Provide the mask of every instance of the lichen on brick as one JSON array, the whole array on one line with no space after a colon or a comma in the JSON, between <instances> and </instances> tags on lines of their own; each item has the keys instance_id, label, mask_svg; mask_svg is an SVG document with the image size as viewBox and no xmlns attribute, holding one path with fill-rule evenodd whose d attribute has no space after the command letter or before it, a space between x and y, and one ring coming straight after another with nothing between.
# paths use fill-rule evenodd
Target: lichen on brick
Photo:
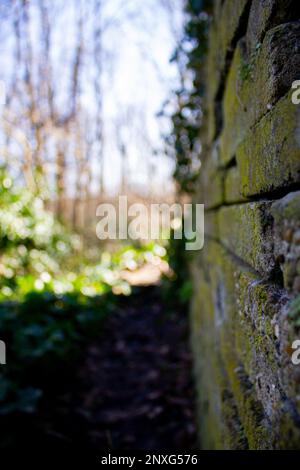
<instances>
[{"instance_id":1,"label":"lichen on brick","mask_svg":"<svg viewBox=\"0 0 300 470\"><path fill-rule=\"evenodd\" d=\"M206 235L204 249L193 261L194 295L191 312L192 343L195 361L195 373L199 402L199 427L202 449L279 449L300 448L300 371L291 362L291 345L300 330L300 108L292 104L290 87L293 80L300 78L300 22L284 23L294 18L293 14L284 10L283 3L276 0L242 2L216 1L215 12L216 17L211 29L206 79L208 91L205 101L208 122L206 129L204 164L200 174L196 202L206 202ZM287 5L295 5L292 0L288 0ZM222 115L219 123L216 111ZM263 15L255 18L257 10ZM230 23L234 24L234 29L227 28ZM249 24L247 16L250 10Z\"/></svg>"}]
</instances>

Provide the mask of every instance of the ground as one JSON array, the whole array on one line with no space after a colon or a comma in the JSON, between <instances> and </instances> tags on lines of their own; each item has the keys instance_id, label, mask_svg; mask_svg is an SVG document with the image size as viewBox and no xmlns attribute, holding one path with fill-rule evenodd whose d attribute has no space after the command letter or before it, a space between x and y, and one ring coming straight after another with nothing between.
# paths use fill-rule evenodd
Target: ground
<instances>
[{"instance_id":1,"label":"ground","mask_svg":"<svg viewBox=\"0 0 300 470\"><path fill-rule=\"evenodd\" d=\"M38 417L42 422L35 425L41 429L37 438L40 445L53 452L60 448L72 451L79 448L94 452L101 450L161 450L188 451L196 448L195 408L191 358L189 347L187 312L179 308L166 312L159 287L139 287L131 297L121 299L117 311L109 316L95 341L87 347L82 363L78 367L76 373L64 387L64 391L52 402L44 403L43 417Z\"/></svg>"}]
</instances>

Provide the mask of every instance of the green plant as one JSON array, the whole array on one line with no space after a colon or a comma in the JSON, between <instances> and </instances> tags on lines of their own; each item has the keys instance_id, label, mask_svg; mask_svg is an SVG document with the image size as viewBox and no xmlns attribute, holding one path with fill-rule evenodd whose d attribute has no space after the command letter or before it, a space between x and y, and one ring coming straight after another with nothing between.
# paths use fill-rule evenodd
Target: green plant
<instances>
[{"instance_id":1,"label":"green plant","mask_svg":"<svg viewBox=\"0 0 300 470\"><path fill-rule=\"evenodd\" d=\"M0 173L0 338L7 344L7 363L0 371L0 416L18 413L34 413L46 392L55 382L59 370L68 370L80 355L88 338L92 338L108 314L114 310L116 302L115 293L127 295L131 292L130 285L121 277L124 270L134 270L146 263L166 258L166 249L155 242L139 246L124 246L113 253L96 251L97 259L92 263L82 254L80 240L77 235L71 234L45 207L45 203L41 198L18 186L3 168Z\"/></svg>"},{"instance_id":2,"label":"green plant","mask_svg":"<svg viewBox=\"0 0 300 470\"><path fill-rule=\"evenodd\" d=\"M195 185L201 166L200 155L201 151L200 132L203 117L202 104L202 98L204 93L202 75L208 44L208 35L212 2L207 0L187 0L185 6L186 22L183 36L170 60L176 63L179 71L181 86L174 93L160 114L166 115L171 119L172 130L165 138L166 153L175 160L174 178L178 182L179 190L188 193L194 193ZM170 104L174 111L169 116L167 110Z\"/></svg>"},{"instance_id":3,"label":"green plant","mask_svg":"<svg viewBox=\"0 0 300 470\"><path fill-rule=\"evenodd\" d=\"M9 302L0 304L0 329L2 337L9 346L9 360L3 371L0 381L2 385L0 397L0 415L18 411L27 413L34 412L48 384L57 372L57 368L72 363L80 353L88 337L92 337L95 329L113 309L115 304L115 299L113 295L109 294L91 299L78 293L58 296L50 292L39 293L31 292L21 303Z\"/></svg>"}]
</instances>

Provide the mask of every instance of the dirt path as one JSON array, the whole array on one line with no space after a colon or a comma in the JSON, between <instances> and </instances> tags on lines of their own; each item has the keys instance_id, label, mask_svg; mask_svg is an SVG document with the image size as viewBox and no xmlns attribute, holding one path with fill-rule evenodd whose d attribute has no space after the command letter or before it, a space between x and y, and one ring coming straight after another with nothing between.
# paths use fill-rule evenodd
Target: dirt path
<instances>
[{"instance_id":1,"label":"dirt path","mask_svg":"<svg viewBox=\"0 0 300 470\"><path fill-rule=\"evenodd\" d=\"M166 450L170 451L193 450L197 447L196 438L193 387L188 339L187 316L186 312L165 312L158 287L139 288L137 293L127 298L120 299L118 310L109 316L99 334L99 338L87 348L83 362L79 367L75 378L68 382L64 392L51 403L47 401L43 414L39 419L42 424L42 431L34 441L35 446L45 449L47 453L55 453L62 448L72 454L74 450L83 450L94 454L102 450ZM28 426L22 437L24 445L24 435L28 434Z\"/></svg>"},{"instance_id":2,"label":"dirt path","mask_svg":"<svg viewBox=\"0 0 300 470\"><path fill-rule=\"evenodd\" d=\"M78 411L85 416L88 422L88 439L94 448L129 449L155 450L160 449L191 449L195 447L194 403L191 375L191 360L188 347L187 318L183 312L170 313L164 312L158 288L142 288L140 293L124 301L118 312L109 318L100 339L89 347L85 363L80 373L80 381L83 385L80 395L77 399Z\"/></svg>"}]
</instances>

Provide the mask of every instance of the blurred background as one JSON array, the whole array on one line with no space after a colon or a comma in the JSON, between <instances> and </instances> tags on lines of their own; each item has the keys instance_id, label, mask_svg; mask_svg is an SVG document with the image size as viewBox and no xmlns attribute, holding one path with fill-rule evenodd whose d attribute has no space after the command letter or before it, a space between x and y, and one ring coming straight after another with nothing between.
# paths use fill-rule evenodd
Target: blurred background
<instances>
[{"instance_id":1,"label":"blurred background","mask_svg":"<svg viewBox=\"0 0 300 470\"><path fill-rule=\"evenodd\" d=\"M130 203L139 201L148 204L152 201L172 202L175 198L175 185L173 179L175 163L166 150L166 142L171 130L171 122L165 110L169 113L176 103L173 91L179 87L181 78L177 60L170 60L183 33L184 3L171 0L150 0L142 7L138 1L73 0L63 1L26 0L1 2L1 47L0 62L1 122L0 127L2 190L8 198L20 198L18 204L9 206L9 216L3 211L3 230L14 231L8 237L11 243L13 237L21 242L20 252L27 256L26 238L38 236L43 243L52 232L69 230L71 248L85 249L85 256L98 257L99 241L96 237L96 208L102 202L117 203L119 194L127 195ZM68 251L68 243L62 243L53 248L55 252ZM13 266L4 268L6 276L18 275ZM21 216L21 205L25 211L31 212L31 223ZM11 296L10 285L5 285L1 295Z\"/></svg>"},{"instance_id":2,"label":"blurred background","mask_svg":"<svg viewBox=\"0 0 300 470\"><path fill-rule=\"evenodd\" d=\"M63 1L1 1L1 151L2 161L18 180L32 191L38 190L55 203L56 216L67 218L76 228L84 216L94 216L94 207L89 211L94 199L126 192L148 197L152 194L158 196L173 192L172 175L174 164L166 156L162 136L170 131L170 121L158 116L171 91L178 87L180 78L177 65L170 58L182 33L183 23L183 5L181 1L163 0L149 0L142 7L138 1L73 0Z\"/></svg>"},{"instance_id":3,"label":"blurred background","mask_svg":"<svg viewBox=\"0 0 300 470\"><path fill-rule=\"evenodd\" d=\"M172 282L173 290L162 289L159 295L151 293L149 299L156 313L172 309L176 301L186 312L186 304L192 293L180 240L169 244L163 235L161 240L103 244L96 237L96 208L102 201L117 204L119 194L127 195L129 203L173 202L190 199L194 181L200 169L200 142L198 132L201 115L199 85L195 79L195 70L204 51L203 41L209 16L202 12L203 2L196 0L126 0L0 0L0 11L0 338L7 346L7 365L0 369L0 419L2 423L1 448L12 446L21 439L22 429L34 429L28 438L39 430L64 442L64 434L60 427L61 416L54 419L54 425L46 412L52 402L51 417L60 408L71 407L70 417L74 415L70 397L61 405L62 390L51 385L52 375L72 381L78 372L71 367L71 379L66 373L66 366L74 365L88 341L101 331L104 319L120 307L130 310L135 300L123 305L121 297L128 297L143 285ZM190 372L185 321L177 323L185 332L165 337L172 343L179 336L183 342L182 355L173 361L183 361L188 375L180 381L178 394L189 396ZM112 436L104 425L102 442L111 445ZM147 302L147 296L137 301L136 311L142 312ZM181 402L183 411L192 422L190 404ZM187 432L189 445L194 438L195 428L191 424ZM61 387L66 395L72 391L65 385ZM163 305L160 295L162 291L167 304ZM154 413L151 405L146 416ZM97 383L98 391L106 386Z\"/></svg>"}]
</instances>

